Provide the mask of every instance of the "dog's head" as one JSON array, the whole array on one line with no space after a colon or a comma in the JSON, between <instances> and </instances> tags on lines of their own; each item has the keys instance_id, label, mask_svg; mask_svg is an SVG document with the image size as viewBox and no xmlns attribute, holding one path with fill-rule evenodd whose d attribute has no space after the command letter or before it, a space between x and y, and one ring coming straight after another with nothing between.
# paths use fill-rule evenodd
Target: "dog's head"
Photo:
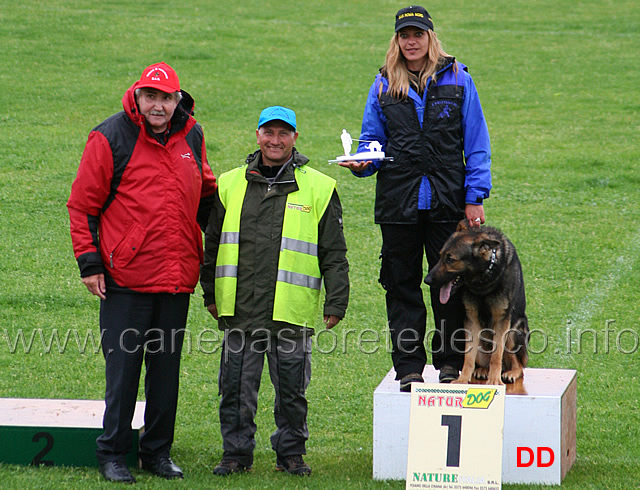
<instances>
[{"instance_id":1,"label":"dog's head","mask_svg":"<svg viewBox=\"0 0 640 490\"><path fill-rule=\"evenodd\" d=\"M464 286L465 281L472 281L483 274L495 258L495 250L501 243L491 236L482 228L469 228L466 219L459 223L457 230L446 242L441 250L439 260L423 281L430 286L440 288L440 301L443 305L448 302L452 294Z\"/></svg>"}]
</instances>

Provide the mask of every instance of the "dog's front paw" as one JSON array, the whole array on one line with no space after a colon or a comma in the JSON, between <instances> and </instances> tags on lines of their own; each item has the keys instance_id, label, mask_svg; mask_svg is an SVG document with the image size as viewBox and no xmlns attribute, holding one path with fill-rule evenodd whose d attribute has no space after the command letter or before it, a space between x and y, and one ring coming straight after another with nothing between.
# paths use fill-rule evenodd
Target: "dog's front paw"
<instances>
[{"instance_id":1,"label":"dog's front paw","mask_svg":"<svg viewBox=\"0 0 640 490\"><path fill-rule=\"evenodd\" d=\"M488 368L484 367L476 367L475 371L474 369L473 377L479 380L484 380L488 379L489 372Z\"/></svg>"},{"instance_id":2,"label":"dog's front paw","mask_svg":"<svg viewBox=\"0 0 640 490\"><path fill-rule=\"evenodd\" d=\"M490 377L489 378L487 384L492 385L504 385L504 384L500 376L492 376Z\"/></svg>"},{"instance_id":3,"label":"dog's front paw","mask_svg":"<svg viewBox=\"0 0 640 490\"><path fill-rule=\"evenodd\" d=\"M510 370L512 371L507 371L502 373L502 379L504 383L511 384L513 383L523 375L521 374L523 374L521 370Z\"/></svg>"},{"instance_id":4,"label":"dog's front paw","mask_svg":"<svg viewBox=\"0 0 640 490\"><path fill-rule=\"evenodd\" d=\"M463 379L462 377L458 377L458 379L451 381L451 384L466 384L470 383L470 379Z\"/></svg>"}]
</instances>

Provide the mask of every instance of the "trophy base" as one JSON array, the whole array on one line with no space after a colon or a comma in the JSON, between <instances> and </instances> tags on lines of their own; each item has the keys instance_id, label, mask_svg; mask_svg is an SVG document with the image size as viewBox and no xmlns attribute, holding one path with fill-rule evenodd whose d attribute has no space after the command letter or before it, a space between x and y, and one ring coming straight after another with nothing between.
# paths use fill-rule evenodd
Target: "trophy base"
<instances>
[{"instance_id":1,"label":"trophy base","mask_svg":"<svg viewBox=\"0 0 640 490\"><path fill-rule=\"evenodd\" d=\"M336 162L351 161L357 161L380 160L385 160L385 153L378 151L371 151L369 152L364 152L358 153L351 155L344 155L336 157Z\"/></svg>"}]
</instances>

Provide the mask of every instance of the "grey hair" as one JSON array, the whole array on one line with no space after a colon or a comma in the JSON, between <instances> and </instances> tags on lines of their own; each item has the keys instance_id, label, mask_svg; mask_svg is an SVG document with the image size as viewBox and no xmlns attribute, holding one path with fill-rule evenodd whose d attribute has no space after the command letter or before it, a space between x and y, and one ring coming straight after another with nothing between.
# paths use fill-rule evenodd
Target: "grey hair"
<instances>
[{"instance_id":1,"label":"grey hair","mask_svg":"<svg viewBox=\"0 0 640 490\"><path fill-rule=\"evenodd\" d=\"M181 101L183 96L181 91L176 91L178 92L173 92L172 95L174 95L177 100L178 104ZM134 93L136 98L136 100L139 95L140 91L144 88L150 88L148 87L143 87L141 88L137 88Z\"/></svg>"}]
</instances>

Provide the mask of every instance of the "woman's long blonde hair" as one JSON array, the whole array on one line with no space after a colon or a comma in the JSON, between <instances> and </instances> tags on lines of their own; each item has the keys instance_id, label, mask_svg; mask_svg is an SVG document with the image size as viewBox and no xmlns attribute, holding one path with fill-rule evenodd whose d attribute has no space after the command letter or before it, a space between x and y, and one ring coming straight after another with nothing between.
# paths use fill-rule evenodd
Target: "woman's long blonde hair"
<instances>
[{"instance_id":1,"label":"woman's long blonde hair","mask_svg":"<svg viewBox=\"0 0 640 490\"><path fill-rule=\"evenodd\" d=\"M408 96L410 84L412 80L422 89L426 88L427 80L433 75L435 80L435 74L441 61L449 56L443 49L440 42L436 34L432 29L425 32L429 39L429 46L425 64L417 78L408 70L405 58L401 51L398 41L399 33L394 33L390 41L390 45L386 55L385 64L382 72L389 82L388 92L392 97L403 99ZM458 70L457 64L454 64L454 73Z\"/></svg>"}]
</instances>

